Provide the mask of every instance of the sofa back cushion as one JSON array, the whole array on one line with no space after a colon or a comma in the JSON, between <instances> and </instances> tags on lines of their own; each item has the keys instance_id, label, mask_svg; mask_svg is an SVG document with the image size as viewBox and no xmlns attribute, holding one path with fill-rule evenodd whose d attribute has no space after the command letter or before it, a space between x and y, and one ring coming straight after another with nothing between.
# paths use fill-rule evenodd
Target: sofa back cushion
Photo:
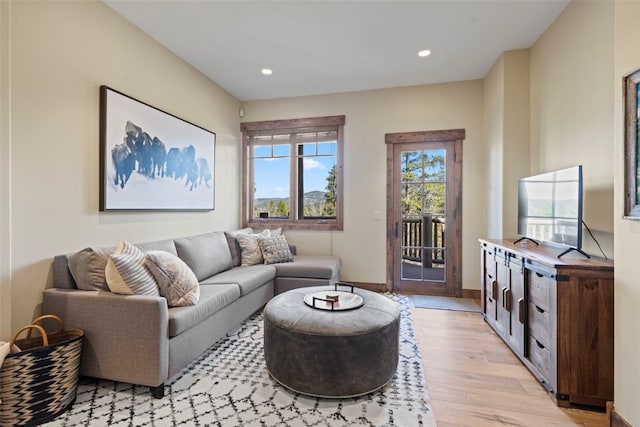
<instances>
[{"instance_id":1,"label":"sofa back cushion","mask_svg":"<svg viewBox=\"0 0 640 427\"><path fill-rule=\"evenodd\" d=\"M173 239L165 239L162 240L147 242L136 244L139 248L146 252L153 250L169 252L170 253L177 256L178 255L176 249L175 244Z\"/></svg>"},{"instance_id":2,"label":"sofa back cushion","mask_svg":"<svg viewBox=\"0 0 640 427\"><path fill-rule=\"evenodd\" d=\"M220 272L228 270L232 267L232 260L231 255L225 234L220 231L193 236L180 238L174 240L178 256L189 266L196 276L199 282Z\"/></svg>"}]
</instances>

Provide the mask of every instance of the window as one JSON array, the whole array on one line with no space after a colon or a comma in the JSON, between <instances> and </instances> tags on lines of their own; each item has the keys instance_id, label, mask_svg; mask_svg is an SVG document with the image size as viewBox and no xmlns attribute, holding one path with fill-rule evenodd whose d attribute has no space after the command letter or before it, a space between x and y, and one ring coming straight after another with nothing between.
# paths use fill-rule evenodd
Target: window
<instances>
[{"instance_id":1,"label":"window","mask_svg":"<svg viewBox=\"0 0 640 427\"><path fill-rule=\"evenodd\" d=\"M243 123L241 127L245 160L243 174L244 189L243 206L246 225L260 227L267 223L290 229L342 230L342 139L345 116L326 117Z\"/></svg>"}]
</instances>

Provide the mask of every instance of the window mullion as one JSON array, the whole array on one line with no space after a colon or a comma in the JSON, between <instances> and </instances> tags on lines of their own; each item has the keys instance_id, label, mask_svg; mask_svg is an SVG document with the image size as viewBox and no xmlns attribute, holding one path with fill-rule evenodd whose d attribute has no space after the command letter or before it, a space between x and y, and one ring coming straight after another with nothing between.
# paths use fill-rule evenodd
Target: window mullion
<instances>
[{"instance_id":1,"label":"window mullion","mask_svg":"<svg viewBox=\"0 0 640 427\"><path fill-rule=\"evenodd\" d=\"M298 196L299 192L298 185L298 176L299 172L297 166L297 160L296 143L295 138L291 137L290 142L290 215L290 220L294 222L298 221L300 217L299 208Z\"/></svg>"}]
</instances>

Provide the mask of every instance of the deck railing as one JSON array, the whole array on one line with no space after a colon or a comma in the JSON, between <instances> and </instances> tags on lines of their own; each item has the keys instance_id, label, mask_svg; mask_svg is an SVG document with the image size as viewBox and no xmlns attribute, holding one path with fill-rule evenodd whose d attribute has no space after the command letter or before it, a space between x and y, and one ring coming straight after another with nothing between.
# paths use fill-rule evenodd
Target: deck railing
<instances>
[{"instance_id":1,"label":"deck railing","mask_svg":"<svg viewBox=\"0 0 640 427\"><path fill-rule=\"evenodd\" d=\"M429 214L425 214L420 218L403 218L402 223L402 258L411 261L422 262L424 267L431 268L433 264L444 264L444 239L445 225L443 219Z\"/></svg>"}]
</instances>

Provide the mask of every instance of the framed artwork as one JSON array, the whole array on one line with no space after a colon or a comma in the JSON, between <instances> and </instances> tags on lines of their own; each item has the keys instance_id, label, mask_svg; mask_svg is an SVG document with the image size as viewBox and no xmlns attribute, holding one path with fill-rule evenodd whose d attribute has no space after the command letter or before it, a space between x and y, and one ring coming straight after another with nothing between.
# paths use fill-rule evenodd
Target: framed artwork
<instances>
[{"instance_id":1,"label":"framed artwork","mask_svg":"<svg viewBox=\"0 0 640 427\"><path fill-rule=\"evenodd\" d=\"M640 109L637 107L640 99L639 93L640 73L640 68L624 77L624 91L625 107L624 119L625 145L624 149L625 173L625 196L624 217L628 219L640 219L640 159L639 155L640 151L638 146L639 138L638 116Z\"/></svg>"},{"instance_id":2,"label":"framed artwork","mask_svg":"<svg viewBox=\"0 0 640 427\"><path fill-rule=\"evenodd\" d=\"M103 85L100 89L100 211L135 210L213 210L215 198L214 184L215 150L216 134Z\"/></svg>"}]
</instances>

